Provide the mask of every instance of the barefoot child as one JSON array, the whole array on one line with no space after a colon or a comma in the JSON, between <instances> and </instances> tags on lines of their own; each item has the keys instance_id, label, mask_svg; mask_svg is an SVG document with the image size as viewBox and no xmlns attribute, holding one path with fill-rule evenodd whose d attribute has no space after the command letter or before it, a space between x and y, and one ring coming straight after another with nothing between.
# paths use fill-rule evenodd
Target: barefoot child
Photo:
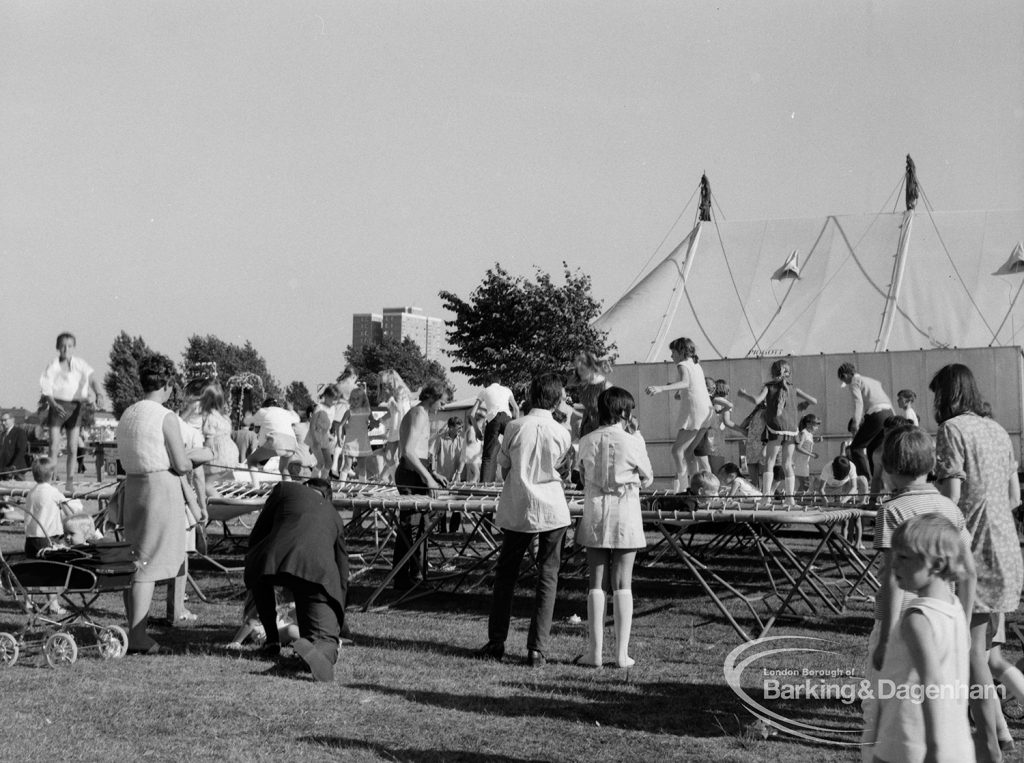
<instances>
[{"instance_id":1,"label":"barefoot child","mask_svg":"<svg viewBox=\"0 0 1024 763\"><path fill-rule=\"evenodd\" d=\"M580 471L585 487L583 517L576 533L576 542L586 547L589 571L588 616L589 638L587 653L577 659L578 664L599 668L603 665L602 649L606 597L604 580L609 579L612 587L614 627L616 643L616 665L620 668L630 668L635 662L628 654L633 608L631 578L637 550L646 547L639 491L653 482L653 471L642 435L628 428L635 401L629 392L619 387L611 387L599 393L597 401L599 427L580 439Z\"/></svg>"},{"instance_id":2,"label":"barefoot child","mask_svg":"<svg viewBox=\"0 0 1024 763\"><path fill-rule=\"evenodd\" d=\"M961 763L975 760L975 751L967 715L967 702L970 684L968 627L963 607L951 591L951 582L965 578L970 551L956 526L941 514L926 514L911 518L893 532L891 576L902 590L915 596L906 606L890 638L881 675L897 691L884 694L880 700L878 730L873 750L875 763L895 763L899 761L947 761Z\"/></svg>"}]
</instances>

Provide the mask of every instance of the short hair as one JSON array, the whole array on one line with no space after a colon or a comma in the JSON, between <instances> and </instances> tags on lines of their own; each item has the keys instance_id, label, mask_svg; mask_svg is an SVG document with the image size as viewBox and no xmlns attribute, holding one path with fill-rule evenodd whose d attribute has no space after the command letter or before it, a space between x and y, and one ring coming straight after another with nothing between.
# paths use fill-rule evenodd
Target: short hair
<instances>
[{"instance_id":1,"label":"short hair","mask_svg":"<svg viewBox=\"0 0 1024 763\"><path fill-rule=\"evenodd\" d=\"M942 562L942 567L937 574L945 580L956 580L962 578L966 570L965 557L968 552L963 543L960 532L950 520L938 513L929 513L915 516L898 526L895 530L891 539L891 547L893 551L901 550L929 560L938 560Z\"/></svg>"},{"instance_id":2,"label":"short hair","mask_svg":"<svg viewBox=\"0 0 1024 763\"><path fill-rule=\"evenodd\" d=\"M730 394L730 387L728 383L725 379L717 379L715 382L715 396L720 397L728 397Z\"/></svg>"},{"instance_id":3,"label":"short hair","mask_svg":"<svg viewBox=\"0 0 1024 763\"><path fill-rule=\"evenodd\" d=\"M331 383L325 385L321 391L320 394L321 399L336 399L341 395L338 388L335 384Z\"/></svg>"},{"instance_id":4,"label":"short hair","mask_svg":"<svg viewBox=\"0 0 1024 763\"><path fill-rule=\"evenodd\" d=\"M452 426L457 426L462 423L462 419L458 416L451 416L447 421L447 426L451 427Z\"/></svg>"},{"instance_id":5,"label":"short hair","mask_svg":"<svg viewBox=\"0 0 1024 763\"><path fill-rule=\"evenodd\" d=\"M727 462L719 468L719 474L724 474L734 476L741 476L741 471L738 465L733 462Z\"/></svg>"},{"instance_id":6,"label":"short hair","mask_svg":"<svg viewBox=\"0 0 1024 763\"><path fill-rule=\"evenodd\" d=\"M620 387L613 386L602 391L598 396L597 404L598 414L598 421L601 426L607 426L629 419L635 406L635 401L631 393Z\"/></svg>"},{"instance_id":7,"label":"short hair","mask_svg":"<svg viewBox=\"0 0 1024 763\"><path fill-rule=\"evenodd\" d=\"M915 478L929 473L935 466L935 449L931 437L923 430L910 424L903 424L891 428L884 436L881 455L883 470L890 474Z\"/></svg>"},{"instance_id":8,"label":"short hair","mask_svg":"<svg viewBox=\"0 0 1024 763\"><path fill-rule=\"evenodd\" d=\"M139 380L144 392L148 393L160 390L172 382L176 374L174 363L165 355L155 352L149 352L140 359L138 363Z\"/></svg>"},{"instance_id":9,"label":"short hair","mask_svg":"<svg viewBox=\"0 0 1024 763\"><path fill-rule=\"evenodd\" d=\"M669 349L682 355L684 359L692 358L695 363L699 363L699 359L697 355L695 344L690 338L684 337L680 337L670 342Z\"/></svg>"},{"instance_id":10,"label":"short hair","mask_svg":"<svg viewBox=\"0 0 1024 763\"><path fill-rule=\"evenodd\" d=\"M55 345L58 350L63 340L70 339L77 346L77 341L75 335L70 332L61 332L57 337Z\"/></svg>"},{"instance_id":11,"label":"short hair","mask_svg":"<svg viewBox=\"0 0 1024 763\"><path fill-rule=\"evenodd\" d=\"M807 414L802 417L799 423L799 429L804 430L812 425L821 424L821 419L816 414L810 413L812 414Z\"/></svg>"},{"instance_id":12,"label":"short hair","mask_svg":"<svg viewBox=\"0 0 1024 763\"><path fill-rule=\"evenodd\" d=\"M273 397L268 397L261 402L261 408L274 407L278 407L278 401Z\"/></svg>"},{"instance_id":13,"label":"short hair","mask_svg":"<svg viewBox=\"0 0 1024 763\"><path fill-rule=\"evenodd\" d=\"M853 363L845 362L839 366L837 374L838 378L842 379L843 377L848 375L852 375L856 373L856 368Z\"/></svg>"},{"instance_id":14,"label":"short hair","mask_svg":"<svg viewBox=\"0 0 1024 763\"><path fill-rule=\"evenodd\" d=\"M840 455L833 459L831 466L832 468L833 477L837 480L844 480L849 476L851 468L850 460L846 456Z\"/></svg>"},{"instance_id":15,"label":"short hair","mask_svg":"<svg viewBox=\"0 0 1024 763\"><path fill-rule=\"evenodd\" d=\"M318 492L329 502L332 500L333 492L331 481L321 478L312 478L303 483L308 487Z\"/></svg>"},{"instance_id":16,"label":"short hair","mask_svg":"<svg viewBox=\"0 0 1024 763\"><path fill-rule=\"evenodd\" d=\"M696 473L691 477L690 484L690 491L695 494L701 491L715 493L720 489L720 482L718 478L709 471L703 470Z\"/></svg>"},{"instance_id":17,"label":"short hair","mask_svg":"<svg viewBox=\"0 0 1024 763\"><path fill-rule=\"evenodd\" d=\"M34 479L37 483L44 483L52 480L57 466L49 456L41 455L34 460L31 471Z\"/></svg>"},{"instance_id":18,"label":"short hair","mask_svg":"<svg viewBox=\"0 0 1024 763\"><path fill-rule=\"evenodd\" d=\"M772 363L770 370L772 377L781 377L782 369L786 367L791 367L791 362L787 359L779 359Z\"/></svg>"},{"instance_id":19,"label":"short hair","mask_svg":"<svg viewBox=\"0 0 1024 763\"><path fill-rule=\"evenodd\" d=\"M561 400L564 384L561 377L554 373L544 373L532 378L529 390L529 399L530 407L549 410L555 408Z\"/></svg>"},{"instance_id":20,"label":"short hair","mask_svg":"<svg viewBox=\"0 0 1024 763\"><path fill-rule=\"evenodd\" d=\"M443 398L444 392L440 384L434 381L430 381L423 386L419 394L419 402L433 402Z\"/></svg>"},{"instance_id":21,"label":"short hair","mask_svg":"<svg viewBox=\"0 0 1024 763\"><path fill-rule=\"evenodd\" d=\"M916 394L913 390L909 389L902 389L897 392L897 399L904 399L911 403L916 400Z\"/></svg>"},{"instance_id":22,"label":"short hair","mask_svg":"<svg viewBox=\"0 0 1024 763\"><path fill-rule=\"evenodd\" d=\"M963 364L953 363L943 367L934 375L929 384L929 388L934 396L934 409L936 422L940 424L956 416L966 413L981 414L983 400L973 374L969 368Z\"/></svg>"}]
</instances>

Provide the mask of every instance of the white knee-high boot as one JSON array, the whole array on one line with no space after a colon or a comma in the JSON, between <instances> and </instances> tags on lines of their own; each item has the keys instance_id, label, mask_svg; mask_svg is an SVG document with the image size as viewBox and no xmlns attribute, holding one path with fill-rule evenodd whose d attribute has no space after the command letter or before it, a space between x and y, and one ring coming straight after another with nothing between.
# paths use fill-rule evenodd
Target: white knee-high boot
<instances>
[{"instance_id":1,"label":"white knee-high boot","mask_svg":"<svg viewBox=\"0 0 1024 763\"><path fill-rule=\"evenodd\" d=\"M580 662L594 667L601 667L603 663L603 637L606 597L604 589L590 589L588 596L588 624L589 638L587 651Z\"/></svg>"},{"instance_id":2,"label":"white knee-high boot","mask_svg":"<svg viewBox=\"0 0 1024 763\"><path fill-rule=\"evenodd\" d=\"M627 668L633 666L635 661L628 656L628 650L633 613L633 598L631 589L614 590L613 597L613 609L614 627L616 642L616 662L619 668Z\"/></svg>"}]
</instances>

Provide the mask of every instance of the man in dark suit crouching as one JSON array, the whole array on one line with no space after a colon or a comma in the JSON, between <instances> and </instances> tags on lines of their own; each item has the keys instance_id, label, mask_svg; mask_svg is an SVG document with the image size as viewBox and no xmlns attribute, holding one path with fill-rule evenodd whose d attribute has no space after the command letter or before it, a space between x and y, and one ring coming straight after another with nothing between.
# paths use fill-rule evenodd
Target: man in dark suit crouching
<instances>
[{"instance_id":1,"label":"man in dark suit crouching","mask_svg":"<svg viewBox=\"0 0 1024 763\"><path fill-rule=\"evenodd\" d=\"M337 657L349 577L349 565L341 517L332 504L330 482L320 479L312 479L304 484L293 482L279 482L271 492L251 533L249 550L246 555L244 580L255 599L258 614L267 634L267 651L279 654L280 646L277 637L275 586L286 588L294 596L299 637L292 645L297 653L306 662L316 681L332 681Z\"/></svg>"}]
</instances>

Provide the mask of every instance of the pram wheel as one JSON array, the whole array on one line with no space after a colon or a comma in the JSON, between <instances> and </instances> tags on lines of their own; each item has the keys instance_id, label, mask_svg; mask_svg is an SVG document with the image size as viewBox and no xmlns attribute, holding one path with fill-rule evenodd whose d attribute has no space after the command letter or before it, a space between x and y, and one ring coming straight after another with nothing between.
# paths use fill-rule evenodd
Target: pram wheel
<instances>
[{"instance_id":1,"label":"pram wheel","mask_svg":"<svg viewBox=\"0 0 1024 763\"><path fill-rule=\"evenodd\" d=\"M11 634L6 632L0 632L0 663L4 666L11 666L15 664L18 658L20 650L17 639Z\"/></svg>"},{"instance_id":2,"label":"pram wheel","mask_svg":"<svg viewBox=\"0 0 1024 763\"><path fill-rule=\"evenodd\" d=\"M126 631L119 626L109 626L101 629L97 635L97 644L100 655L104 659L122 658L127 652L128 637Z\"/></svg>"},{"instance_id":3,"label":"pram wheel","mask_svg":"<svg viewBox=\"0 0 1024 763\"><path fill-rule=\"evenodd\" d=\"M61 667L73 664L77 660L78 650L74 638L70 633L59 632L51 635L46 641L43 650L48 664L54 668Z\"/></svg>"}]
</instances>

